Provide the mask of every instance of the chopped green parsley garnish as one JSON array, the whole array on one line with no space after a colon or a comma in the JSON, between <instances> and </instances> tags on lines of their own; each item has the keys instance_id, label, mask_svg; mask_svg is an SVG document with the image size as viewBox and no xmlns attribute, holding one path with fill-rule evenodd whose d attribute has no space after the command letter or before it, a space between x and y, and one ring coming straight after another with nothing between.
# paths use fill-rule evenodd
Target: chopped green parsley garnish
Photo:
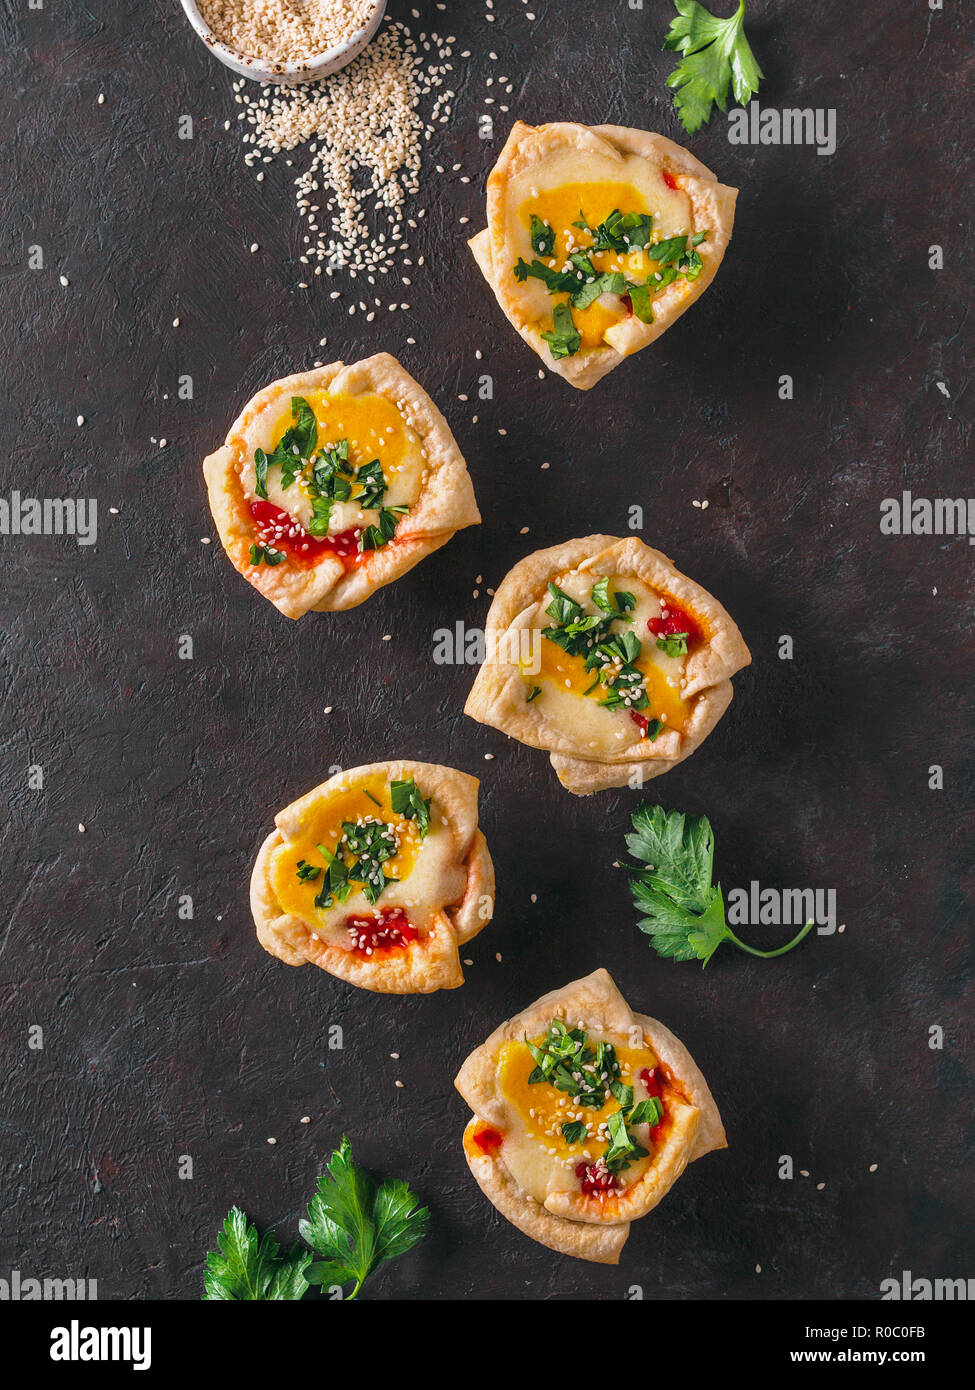
<instances>
[{"instance_id":1,"label":"chopped green parsley garnish","mask_svg":"<svg viewBox=\"0 0 975 1390\"><path fill-rule=\"evenodd\" d=\"M653 323L652 299L680 277L690 281L699 277L704 264L696 248L707 237L707 231L674 237L651 244L652 219L648 214L624 213L617 209L593 229L582 212L573 226L593 237L591 245L571 252L560 269L533 258L530 265L520 256L512 271L519 284L533 277L543 282L550 295L566 294L569 300L553 307L553 329L541 333L556 361L577 354L583 341L572 316L572 309L585 310L605 292L628 298L634 314L642 323ZM640 249L657 267L643 280L633 280L620 271L598 272L590 257L603 251L624 254ZM555 237L551 227L532 215L530 237L535 256L554 257Z\"/></svg>"},{"instance_id":2,"label":"chopped green parsley garnish","mask_svg":"<svg viewBox=\"0 0 975 1390\"><path fill-rule=\"evenodd\" d=\"M250 548L250 564L257 566L263 562L272 567L282 562L286 557L283 553L270 547L253 543Z\"/></svg>"},{"instance_id":3,"label":"chopped green parsley garnish","mask_svg":"<svg viewBox=\"0 0 975 1390\"><path fill-rule=\"evenodd\" d=\"M399 881L386 874L384 866L399 851L395 827L379 818L363 818L356 821L343 821L341 837L333 852L320 843L317 847L325 865L313 865L303 859L298 861L295 874L300 882L315 882L324 873L320 890L314 900L317 907L324 909L346 902L357 883L370 904L374 905L388 884ZM390 803L395 814L416 822L421 840L426 837L431 825L430 800L422 798L414 779L390 782ZM365 794L380 810L383 804L366 789Z\"/></svg>"},{"instance_id":4,"label":"chopped green parsley garnish","mask_svg":"<svg viewBox=\"0 0 975 1390\"><path fill-rule=\"evenodd\" d=\"M690 633L682 632L659 637L656 640L656 646L669 657L674 658L687 655L688 649L687 644Z\"/></svg>"},{"instance_id":5,"label":"chopped green parsley garnish","mask_svg":"<svg viewBox=\"0 0 975 1390\"><path fill-rule=\"evenodd\" d=\"M542 333L542 337L549 343L552 358L556 360L575 355L581 346L581 336L575 326L570 308L567 304L558 304L553 311L553 329Z\"/></svg>"},{"instance_id":6,"label":"chopped green parsley garnish","mask_svg":"<svg viewBox=\"0 0 975 1390\"><path fill-rule=\"evenodd\" d=\"M532 247L536 254L544 256L553 256L555 248L555 234L552 227L533 214L531 218L530 229L530 238Z\"/></svg>"},{"instance_id":7,"label":"chopped green parsley garnish","mask_svg":"<svg viewBox=\"0 0 975 1390\"><path fill-rule=\"evenodd\" d=\"M389 486L378 457L354 469L349 460L349 440L343 439L319 446L317 424L313 409L304 398L297 396L291 398L292 423L272 453L257 448L254 455L256 496L266 500L269 468L280 468L280 487L286 491L301 477L312 508L312 516L307 528L309 535L322 538L328 535L335 504L352 501L363 511L379 512L376 523L363 527L359 542L360 552L382 549L394 537L399 517L410 511L406 505L387 507L383 504ZM251 563L277 564L287 557L281 552L268 552L267 547L251 546Z\"/></svg>"},{"instance_id":8,"label":"chopped green parsley garnish","mask_svg":"<svg viewBox=\"0 0 975 1390\"><path fill-rule=\"evenodd\" d=\"M413 778L408 780L395 780L390 783L391 806L394 812L406 819L415 821L422 841L429 831L431 822L430 813L431 798L423 798Z\"/></svg>"},{"instance_id":9,"label":"chopped green parsley garnish","mask_svg":"<svg viewBox=\"0 0 975 1390\"><path fill-rule=\"evenodd\" d=\"M612 1097L620 1106L605 1120L609 1144L602 1161L610 1172L619 1173L637 1159L647 1156L648 1150L641 1146L630 1131L639 1124L658 1124L663 1114L662 1102L655 1099L634 1104L634 1088L622 1082L620 1067L613 1045L605 1042L591 1043L587 1032L580 1028L569 1029L560 1020L552 1020L542 1046L537 1046L525 1038L525 1043L536 1064L528 1078L529 1084L548 1083L571 1097L577 1107L601 1110ZM571 1121L561 1125L561 1133L568 1144L582 1143L588 1135L590 1126L584 1121Z\"/></svg>"},{"instance_id":10,"label":"chopped green parsley garnish","mask_svg":"<svg viewBox=\"0 0 975 1390\"><path fill-rule=\"evenodd\" d=\"M597 613L586 613L581 605L553 583L547 584L552 601L545 610L555 625L542 630L542 636L555 643L569 655L583 657L586 672L593 672L594 682L585 693L591 694L602 685L607 693L598 703L611 710L622 709L638 712L647 708L649 704L642 675L635 665L642 652L642 644L631 629L614 633L613 626L617 623L632 624L631 614L636 602L634 595L625 591L610 594L608 576L593 585L591 597Z\"/></svg>"}]
</instances>

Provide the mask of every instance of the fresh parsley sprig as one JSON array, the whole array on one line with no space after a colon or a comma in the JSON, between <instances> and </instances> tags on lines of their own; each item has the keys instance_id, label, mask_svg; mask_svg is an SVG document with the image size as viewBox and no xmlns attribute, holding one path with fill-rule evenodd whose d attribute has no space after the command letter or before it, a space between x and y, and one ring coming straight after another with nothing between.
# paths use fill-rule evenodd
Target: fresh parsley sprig
<instances>
[{"instance_id":1,"label":"fresh parsley sprig","mask_svg":"<svg viewBox=\"0 0 975 1390\"><path fill-rule=\"evenodd\" d=\"M417 1198L404 1180L388 1179L377 1188L371 1178L353 1162L349 1140L344 1136L319 1180L316 1195L308 1207L308 1219L298 1222L302 1237L322 1259L310 1265L306 1273L309 1284L325 1286L354 1284L347 1300L355 1299L365 1280L380 1265L409 1251L426 1235L429 1217L428 1208L419 1207Z\"/></svg>"},{"instance_id":2,"label":"fresh parsley sprig","mask_svg":"<svg viewBox=\"0 0 975 1390\"><path fill-rule=\"evenodd\" d=\"M268 1232L262 1236L238 1206L232 1208L217 1239L218 1251L207 1253L204 1277L204 1301L299 1301L311 1285L337 1286L354 1285L345 1302L355 1298L365 1281L380 1265L409 1251L426 1235L429 1216L405 1181L389 1178L377 1188L371 1178L353 1162L349 1139L344 1136L318 1181L317 1193L308 1207L308 1220L299 1221L299 1231L311 1250L296 1245L288 1255L282 1257L277 1239ZM315 1254L325 1257L315 1262Z\"/></svg>"},{"instance_id":3,"label":"fresh parsley sprig","mask_svg":"<svg viewBox=\"0 0 975 1390\"><path fill-rule=\"evenodd\" d=\"M217 1238L218 1250L207 1254L204 1275L204 1301L280 1301L301 1299L309 1286L307 1271L314 1257L297 1245L288 1256L281 1256L278 1241L271 1233L260 1234L241 1209L235 1206L231 1209Z\"/></svg>"},{"instance_id":4,"label":"fresh parsley sprig","mask_svg":"<svg viewBox=\"0 0 975 1390\"><path fill-rule=\"evenodd\" d=\"M745 106L757 91L764 76L755 58L744 32L745 0L740 0L737 11L727 19L716 17L695 0L674 0L678 15L672 20L665 41L665 48L685 55L666 81L675 90L674 103L681 121L688 133L694 133L709 120L714 103L725 112L729 85L736 101Z\"/></svg>"},{"instance_id":5,"label":"fresh parsley sprig","mask_svg":"<svg viewBox=\"0 0 975 1390\"><path fill-rule=\"evenodd\" d=\"M712 829L706 816L691 816L644 802L632 816L633 832L626 837L627 849L638 863L620 865L631 874L630 888L635 906L643 915L638 925L651 939L652 948L660 955L678 962L699 959L705 966L723 942L729 941L748 954L765 959L781 956L796 947L810 931L814 923L809 920L795 938L777 950L761 951L742 942L727 925L721 888L712 882L714 845Z\"/></svg>"}]
</instances>

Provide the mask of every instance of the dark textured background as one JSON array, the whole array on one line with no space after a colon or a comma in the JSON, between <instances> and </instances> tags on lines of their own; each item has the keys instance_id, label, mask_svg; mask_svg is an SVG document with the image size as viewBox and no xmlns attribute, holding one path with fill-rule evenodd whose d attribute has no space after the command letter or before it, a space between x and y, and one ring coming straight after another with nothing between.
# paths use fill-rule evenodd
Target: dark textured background
<instances>
[{"instance_id":1,"label":"dark textured background","mask_svg":"<svg viewBox=\"0 0 975 1390\"><path fill-rule=\"evenodd\" d=\"M410 314L350 320L321 287L297 292L300 229L283 164L258 185L243 166L228 75L192 35L175 1L27 6L3 3L5 435L0 493L97 496L101 535L93 551L64 538L3 538L3 875L0 1273L94 1277L104 1298L199 1297L202 1258L233 1201L289 1242L327 1154L344 1131L373 1172L407 1177L434 1211L430 1239L371 1283L371 1296L620 1297L635 1283L651 1298L875 1298L886 1275L971 1276L972 860L972 548L962 539L881 537L878 504L904 487L931 498L971 492L969 334L972 23L958 4L753 1L749 25L768 104L837 107L839 149L730 147L720 115L687 145L741 192L735 238L715 285L663 340L584 395L549 377L504 323L463 242L483 221L483 180L514 117L637 124L683 139L666 87L666 2L577 4L496 0L497 23L485 24L482 4L417 5L425 23L456 35L456 112L429 151L424 178L426 273L415 273ZM637 793L577 800L560 790L544 757L462 717L472 670L431 664L434 629L483 619L491 588L526 551L593 530L624 533L631 504L646 508L645 536L728 605L754 653L730 713L694 759L651 788L661 802L712 816L721 883L836 888L844 931L769 964L723 951L706 972L656 959L636 927L623 877L613 867ZM668 1022L698 1058L723 1109L731 1148L692 1167L653 1216L635 1226L618 1270L557 1258L496 1216L469 1176L459 1142L468 1111L450 1084L459 1062L504 1016L595 966L608 966L632 1004ZM353 613L286 621L235 574L212 535L199 463L255 388L313 361L327 332L326 360L390 349L434 393L468 458L485 521ZM475 944L464 989L416 999L371 996L310 968L289 970L257 948L245 896L252 858L276 811L339 765L403 755L449 763L482 776L481 819L498 867L498 916ZM517 79L493 145L476 138L487 75ZM482 369L494 375L496 400L464 407ZM196 401L174 399L181 372L194 375ZM44 766L44 791L26 790L27 764ZM45 247L45 271L25 269L29 244ZM780 1154L812 1176L779 1181ZM177 919L177 894L193 894L195 920ZM779 374L795 376L796 400L777 399ZM179 634L193 634L195 660L176 660ZM929 764L944 764L945 790L928 791ZM180 114L193 114L196 139L175 138ZM776 658L781 633L795 637L795 661ZM44 1051L27 1050L28 1025L44 1026ZM945 270L928 270L930 244L945 246ZM326 1049L331 1024L344 1028L344 1051ZM194 1180L176 1178L181 1154L194 1157ZM927 1047L931 1026L945 1028L944 1050ZM435 161L473 176L436 177Z\"/></svg>"}]
</instances>

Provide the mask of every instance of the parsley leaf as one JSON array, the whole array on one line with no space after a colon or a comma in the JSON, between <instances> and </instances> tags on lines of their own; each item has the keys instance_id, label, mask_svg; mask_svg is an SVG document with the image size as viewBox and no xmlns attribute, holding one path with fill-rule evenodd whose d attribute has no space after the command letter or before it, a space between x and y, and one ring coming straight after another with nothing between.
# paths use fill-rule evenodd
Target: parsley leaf
<instances>
[{"instance_id":1,"label":"parsley leaf","mask_svg":"<svg viewBox=\"0 0 975 1390\"><path fill-rule=\"evenodd\" d=\"M550 257L554 255L555 245L555 234L552 227L532 213L530 228L530 238L533 250L537 255Z\"/></svg>"},{"instance_id":2,"label":"parsley leaf","mask_svg":"<svg viewBox=\"0 0 975 1390\"><path fill-rule=\"evenodd\" d=\"M362 493L357 496L356 501L362 510L375 510L380 508L387 488L387 484L380 461L377 457L358 469L356 479L363 489Z\"/></svg>"},{"instance_id":3,"label":"parsley leaf","mask_svg":"<svg viewBox=\"0 0 975 1390\"><path fill-rule=\"evenodd\" d=\"M348 878L361 883L363 894L370 905L374 905L388 884L399 880L386 875L383 865L397 853L397 843L395 833L389 823L373 820L355 822L343 822L343 835L341 843L357 856L347 870Z\"/></svg>"},{"instance_id":4,"label":"parsley leaf","mask_svg":"<svg viewBox=\"0 0 975 1390\"><path fill-rule=\"evenodd\" d=\"M284 553L256 543L251 543L249 555L251 564L257 566L263 562L272 567L282 563L286 557Z\"/></svg>"},{"instance_id":5,"label":"parsley leaf","mask_svg":"<svg viewBox=\"0 0 975 1390\"><path fill-rule=\"evenodd\" d=\"M278 1242L270 1232L261 1236L242 1210L236 1206L231 1209L217 1238L218 1251L206 1254L203 1301L280 1301L301 1299L309 1286L306 1274L314 1256L296 1246L288 1256L280 1256Z\"/></svg>"},{"instance_id":6,"label":"parsley leaf","mask_svg":"<svg viewBox=\"0 0 975 1390\"><path fill-rule=\"evenodd\" d=\"M279 446L289 450L296 445L300 455L306 460L314 450L317 442L317 424L314 412L306 399L295 395L291 400L291 413L295 424L286 431Z\"/></svg>"},{"instance_id":7,"label":"parsley leaf","mask_svg":"<svg viewBox=\"0 0 975 1390\"><path fill-rule=\"evenodd\" d=\"M255 492L258 497L267 500L267 473L269 460L264 450L255 449L255 465L256 479Z\"/></svg>"},{"instance_id":8,"label":"parsley leaf","mask_svg":"<svg viewBox=\"0 0 975 1390\"><path fill-rule=\"evenodd\" d=\"M633 1127L642 1124L647 1124L654 1128L663 1118L663 1104L659 1097L651 1097L636 1104L630 1111L628 1118L628 1124Z\"/></svg>"},{"instance_id":9,"label":"parsley leaf","mask_svg":"<svg viewBox=\"0 0 975 1390\"><path fill-rule=\"evenodd\" d=\"M581 335L577 330L568 304L557 304L553 310L553 329L543 332L541 336L549 345L553 359L557 360L574 355L579 351L582 342Z\"/></svg>"},{"instance_id":10,"label":"parsley leaf","mask_svg":"<svg viewBox=\"0 0 975 1390\"><path fill-rule=\"evenodd\" d=\"M394 780L390 782L390 797L393 811L407 819L416 821L421 839L426 837L431 824L430 811L431 798L424 799L416 785L415 779L405 780Z\"/></svg>"},{"instance_id":11,"label":"parsley leaf","mask_svg":"<svg viewBox=\"0 0 975 1390\"><path fill-rule=\"evenodd\" d=\"M783 955L801 942L815 924L809 920L793 940L770 952L758 950L740 941L727 924L720 885L713 884L713 835L708 819L643 803L632 816L633 832L625 838L629 853L641 863L621 865L633 875L630 886L634 904L643 915L638 925L651 939L651 946L660 955L678 962L699 959L705 966L726 939L749 954L766 959Z\"/></svg>"},{"instance_id":12,"label":"parsley leaf","mask_svg":"<svg viewBox=\"0 0 975 1390\"><path fill-rule=\"evenodd\" d=\"M623 215L619 210L614 210L605 221L599 224L595 230L582 224L585 230L589 230L594 238L593 246L589 249L594 252L605 251L613 251L625 253L635 248L642 248L648 244L652 229L652 216L632 212Z\"/></svg>"},{"instance_id":13,"label":"parsley leaf","mask_svg":"<svg viewBox=\"0 0 975 1390\"><path fill-rule=\"evenodd\" d=\"M349 872L344 862L337 854L333 854L320 843L317 848L325 860L328 867L322 887L314 900L314 906L323 909L331 908L336 900L340 903L345 903L352 894L352 886L349 880Z\"/></svg>"},{"instance_id":14,"label":"parsley leaf","mask_svg":"<svg viewBox=\"0 0 975 1390\"><path fill-rule=\"evenodd\" d=\"M610 596L609 589L610 578L606 575L592 587L591 597L594 604L604 613L618 619L631 620L626 618L626 614L632 611L636 604L635 596L630 592L619 590Z\"/></svg>"},{"instance_id":15,"label":"parsley leaf","mask_svg":"<svg viewBox=\"0 0 975 1390\"><path fill-rule=\"evenodd\" d=\"M565 1122L561 1127L561 1132L566 1142L571 1145L577 1144L583 1140L588 1133L588 1127L586 1123L582 1121Z\"/></svg>"},{"instance_id":16,"label":"parsley leaf","mask_svg":"<svg viewBox=\"0 0 975 1390\"><path fill-rule=\"evenodd\" d=\"M584 614L581 606L553 582L549 582L546 588L554 601L546 608L546 612L559 627L578 621Z\"/></svg>"},{"instance_id":17,"label":"parsley leaf","mask_svg":"<svg viewBox=\"0 0 975 1390\"><path fill-rule=\"evenodd\" d=\"M737 11L727 19L717 18L695 0L674 0L679 15L671 21L664 47L685 56L667 79L667 85L675 89L674 103L681 121L688 132L693 133L709 120L715 101L722 112L726 111L729 82L736 101L745 106L756 92L763 76L745 35L743 27L746 0L740 0Z\"/></svg>"},{"instance_id":18,"label":"parsley leaf","mask_svg":"<svg viewBox=\"0 0 975 1390\"><path fill-rule=\"evenodd\" d=\"M364 528L359 541L360 552L383 549L393 538L397 528L399 517L409 512L409 507L405 505L398 505L390 508L384 507L380 510L377 523Z\"/></svg>"},{"instance_id":19,"label":"parsley leaf","mask_svg":"<svg viewBox=\"0 0 975 1390\"><path fill-rule=\"evenodd\" d=\"M348 1299L355 1299L366 1278L382 1263L406 1253L425 1236L429 1217L428 1209L418 1207L415 1195L403 1180L387 1180L377 1189L368 1175L354 1164L348 1138L344 1136L319 1180L317 1192L308 1209L308 1220L299 1221L300 1234L322 1259L308 1269L308 1281L319 1286L354 1284Z\"/></svg>"},{"instance_id":20,"label":"parsley leaf","mask_svg":"<svg viewBox=\"0 0 975 1390\"><path fill-rule=\"evenodd\" d=\"M687 655L687 644L689 633L681 632L659 637L656 640L656 647L665 653L668 657L675 658L679 656Z\"/></svg>"}]
</instances>

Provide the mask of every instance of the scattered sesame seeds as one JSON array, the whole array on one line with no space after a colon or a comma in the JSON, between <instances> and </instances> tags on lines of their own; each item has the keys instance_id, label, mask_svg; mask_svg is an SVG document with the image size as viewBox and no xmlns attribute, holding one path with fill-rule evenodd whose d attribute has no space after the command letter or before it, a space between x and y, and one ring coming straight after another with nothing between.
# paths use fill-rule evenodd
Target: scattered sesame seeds
<instances>
[{"instance_id":1,"label":"scattered sesame seeds","mask_svg":"<svg viewBox=\"0 0 975 1390\"><path fill-rule=\"evenodd\" d=\"M391 20L356 60L326 80L290 88L263 83L257 91L243 79L234 84L249 168L306 144L311 162L295 180L297 209L308 225L300 263L315 264L315 274L375 277L411 263L406 227L415 227L427 210L420 207L412 218L406 212L409 196L418 193L423 144L450 118L455 94L446 85L453 40L430 33L413 38L406 25Z\"/></svg>"},{"instance_id":2,"label":"scattered sesame seeds","mask_svg":"<svg viewBox=\"0 0 975 1390\"><path fill-rule=\"evenodd\" d=\"M70 283L68 277L62 274L59 277L60 284L64 287L68 287Z\"/></svg>"},{"instance_id":3,"label":"scattered sesame seeds","mask_svg":"<svg viewBox=\"0 0 975 1390\"><path fill-rule=\"evenodd\" d=\"M310 1123L310 1116L303 1116L300 1120L300 1124L306 1124Z\"/></svg>"},{"instance_id":4,"label":"scattered sesame seeds","mask_svg":"<svg viewBox=\"0 0 975 1390\"><path fill-rule=\"evenodd\" d=\"M404 1088L404 1083L400 1080L396 1080L394 1083L395 1087L400 1089Z\"/></svg>"}]
</instances>

